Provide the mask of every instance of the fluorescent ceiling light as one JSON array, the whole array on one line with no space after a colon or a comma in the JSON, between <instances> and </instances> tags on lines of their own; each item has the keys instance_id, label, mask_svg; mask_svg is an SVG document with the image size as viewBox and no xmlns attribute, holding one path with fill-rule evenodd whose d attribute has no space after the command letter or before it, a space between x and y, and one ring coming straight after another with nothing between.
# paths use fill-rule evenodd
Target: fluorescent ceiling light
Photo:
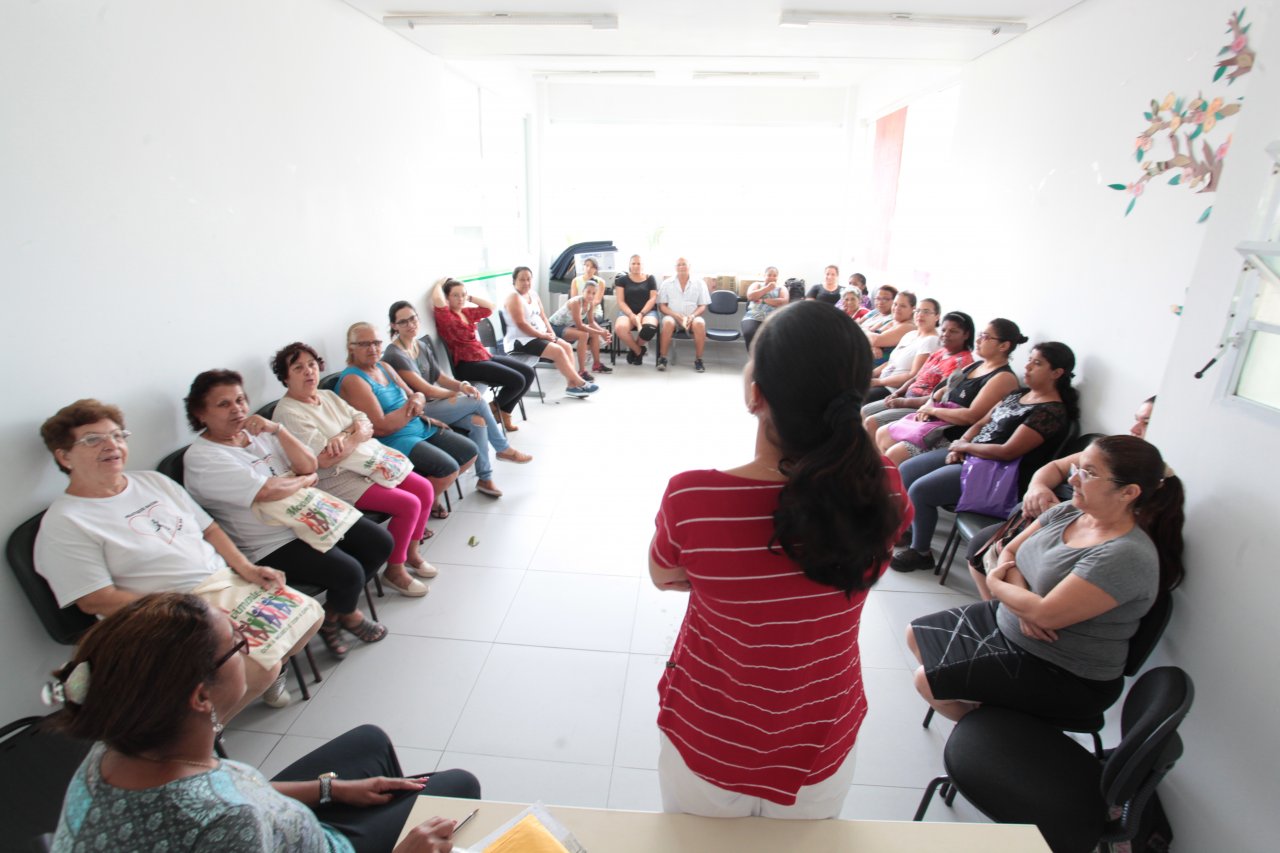
<instances>
[{"instance_id":1,"label":"fluorescent ceiling light","mask_svg":"<svg viewBox=\"0 0 1280 853\"><path fill-rule=\"evenodd\" d=\"M384 26L407 26L410 30L420 26L540 26L585 27L614 30L618 29L618 17L612 14L558 14L491 12L469 13L428 12L408 14L391 14L383 17Z\"/></svg>"},{"instance_id":2,"label":"fluorescent ceiling light","mask_svg":"<svg viewBox=\"0 0 1280 853\"><path fill-rule=\"evenodd\" d=\"M739 71L695 70L692 74L692 80L724 79L757 80L761 79L772 80L815 80L819 78L819 73L812 71Z\"/></svg>"},{"instance_id":3,"label":"fluorescent ceiling light","mask_svg":"<svg viewBox=\"0 0 1280 853\"><path fill-rule=\"evenodd\" d=\"M970 17L944 17L920 16L909 13L870 13L791 10L782 10L779 25L785 27L803 27L815 24L857 25L868 26L897 26L983 30L995 35L1016 35L1027 31L1027 24L1015 21Z\"/></svg>"},{"instance_id":4,"label":"fluorescent ceiling light","mask_svg":"<svg viewBox=\"0 0 1280 853\"><path fill-rule=\"evenodd\" d=\"M657 77L653 70L623 70L583 69L579 70L565 69L549 69L547 70L534 70L533 75L537 78L584 78L599 79L642 78L649 79Z\"/></svg>"}]
</instances>

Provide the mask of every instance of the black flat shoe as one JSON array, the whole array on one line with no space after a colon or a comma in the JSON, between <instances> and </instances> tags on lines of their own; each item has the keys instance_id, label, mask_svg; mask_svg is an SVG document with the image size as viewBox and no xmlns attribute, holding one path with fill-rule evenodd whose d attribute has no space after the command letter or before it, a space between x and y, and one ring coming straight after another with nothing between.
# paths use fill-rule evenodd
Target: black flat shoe
<instances>
[{"instance_id":1,"label":"black flat shoe","mask_svg":"<svg viewBox=\"0 0 1280 853\"><path fill-rule=\"evenodd\" d=\"M909 547L894 556L890 563L890 568L899 572L910 572L923 569L933 569L935 561L931 551L923 554Z\"/></svg>"}]
</instances>

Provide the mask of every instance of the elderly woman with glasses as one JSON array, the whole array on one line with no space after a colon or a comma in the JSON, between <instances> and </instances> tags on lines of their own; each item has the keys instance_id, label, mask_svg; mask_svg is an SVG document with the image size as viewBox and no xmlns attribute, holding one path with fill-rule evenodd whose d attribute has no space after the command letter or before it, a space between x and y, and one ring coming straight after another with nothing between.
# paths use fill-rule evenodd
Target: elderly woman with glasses
<instances>
[{"instance_id":1,"label":"elderly woman with glasses","mask_svg":"<svg viewBox=\"0 0 1280 853\"><path fill-rule=\"evenodd\" d=\"M368 417L378 440L409 457L418 473L430 480L438 500L431 517L444 518L448 515L440 499L461 473L474 465L479 451L473 441L453 431L442 421L425 415L426 397L423 393L411 390L391 367L381 362L383 342L372 323L358 322L349 327L347 334L348 366L339 376L336 388L341 397Z\"/></svg>"},{"instance_id":2,"label":"elderly woman with glasses","mask_svg":"<svg viewBox=\"0 0 1280 853\"><path fill-rule=\"evenodd\" d=\"M105 617L150 592L188 592L197 588L215 572L228 567L247 582L275 590L286 583L282 572L249 559L180 484L155 471L126 472L129 431L124 428L124 414L115 406L84 398L59 410L42 424L41 435L59 468L70 477L65 493L55 500L43 516L35 544L35 563L62 608L74 605L87 614ZM229 709L229 716L261 694L271 707L282 707L290 702L279 662L267 667L257 658L246 670L247 689L241 704ZM318 622L283 658L300 651L319 626Z\"/></svg>"},{"instance_id":3,"label":"elderly woman with glasses","mask_svg":"<svg viewBox=\"0 0 1280 853\"><path fill-rule=\"evenodd\" d=\"M406 778L386 733L371 725L357 727L314 750L283 770L270 782L252 765L214 756L214 742L230 710L242 702L246 687L248 641L231 620L191 594L153 594L131 603L90 629L46 692L64 706L47 724L70 736L95 742L68 788L53 843L53 850L291 851L305 853L448 853L455 823L436 816L415 827L397 845L397 839L419 795L479 798L479 783L470 772L455 769Z\"/></svg>"}]
</instances>

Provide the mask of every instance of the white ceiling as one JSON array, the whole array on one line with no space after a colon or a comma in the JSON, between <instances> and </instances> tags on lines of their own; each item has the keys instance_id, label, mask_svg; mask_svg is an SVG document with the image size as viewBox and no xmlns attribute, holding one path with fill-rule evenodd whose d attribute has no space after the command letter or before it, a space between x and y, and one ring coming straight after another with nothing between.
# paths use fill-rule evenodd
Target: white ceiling
<instances>
[{"instance_id":1,"label":"white ceiling","mask_svg":"<svg viewBox=\"0 0 1280 853\"><path fill-rule=\"evenodd\" d=\"M659 84L689 83L698 70L817 72L818 80L799 85L849 85L888 70L963 64L1016 37L977 30L833 25L798 28L778 26L783 8L851 12L908 12L917 16L970 17L1017 21L1033 28L1083 0L914 0L912 4L893 5L881 0L627 0L543 0L539 3L485 0L345 0L380 23L386 15L432 12L475 13L488 12L589 13L618 15L618 30L537 26L393 26L396 32L443 59L500 63L519 74L535 75L540 71L653 71Z\"/></svg>"}]
</instances>

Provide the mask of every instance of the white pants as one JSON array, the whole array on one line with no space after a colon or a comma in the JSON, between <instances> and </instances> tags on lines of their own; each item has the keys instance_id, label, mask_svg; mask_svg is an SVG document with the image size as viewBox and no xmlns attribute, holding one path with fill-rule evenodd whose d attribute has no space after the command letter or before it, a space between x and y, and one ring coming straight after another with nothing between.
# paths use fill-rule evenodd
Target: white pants
<instances>
[{"instance_id":1,"label":"white pants","mask_svg":"<svg viewBox=\"0 0 1280 853\"><path fill-rule=\"evenodd\" d=\"M659 780L664 811L687 813L710 817L738 817L757 816L792 819L824 819L837 817L842 809L850 788L854 771L856 746L833 775L816 784L802 787L797 793L796 802L787 807L760 797L754 797L725 790L706 781L690 770L675 746L664 732L659 732L660 748L658 763Z\"/></svg>"}]
</instances>

